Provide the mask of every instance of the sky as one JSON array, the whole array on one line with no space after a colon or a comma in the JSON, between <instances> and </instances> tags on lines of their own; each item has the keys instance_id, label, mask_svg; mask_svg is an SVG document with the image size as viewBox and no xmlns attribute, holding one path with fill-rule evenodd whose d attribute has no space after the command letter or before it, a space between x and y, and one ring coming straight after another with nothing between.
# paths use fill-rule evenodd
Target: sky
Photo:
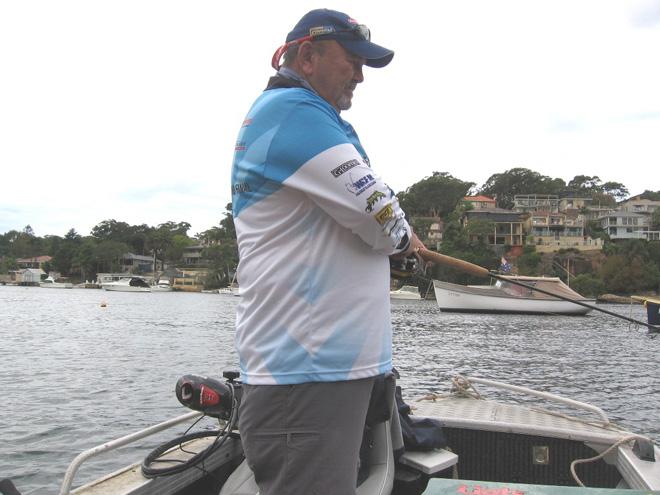
<instances>
[{"instance_id":1,"label":"sky","mask_svg":"<svg viewBox=\"0 0 660 495\"><path fill-rule=\"evenodd\" d=\"M660 187L660 0L538 0L334 1L331 5L300 1L189 2L162 0L0 0L0 233L31 226L36 236L64 235L72 228L83 236L104 219L154 226L170 221L191 223L190 236L218 225L230 200L230 176L234 144L245 114L272 74L270 57L302 15L313 8L325 7L343 11L370 27L373 41L396 51L392 63L383 69L364 68L364 81L355 91L352 108L341 115L355 126L375 171L398 193L437 170L480 186L492 175L520 166L567 182L579 174L625 184L632 195Z\"/></svg>"}]
</instances>

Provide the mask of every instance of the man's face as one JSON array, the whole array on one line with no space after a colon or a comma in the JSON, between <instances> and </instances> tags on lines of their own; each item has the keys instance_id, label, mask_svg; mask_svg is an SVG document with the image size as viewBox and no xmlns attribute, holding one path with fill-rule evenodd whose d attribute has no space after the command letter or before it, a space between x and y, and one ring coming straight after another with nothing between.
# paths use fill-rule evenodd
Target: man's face
<instances>
[{"instance_id":1,"label":"man's face","mask_svg":"<svg viewBox=\"0 0 660 495\"><path fill-rule=\"evenodd\" d=\"M313 57L311 74L306 77L308 81L316 91L338 111L347 110L351 107L351 102L356 85L364 80L362 69L365 60L350 53L334 40L323 44L325 45Z\"/></svg>"}]
</instances>

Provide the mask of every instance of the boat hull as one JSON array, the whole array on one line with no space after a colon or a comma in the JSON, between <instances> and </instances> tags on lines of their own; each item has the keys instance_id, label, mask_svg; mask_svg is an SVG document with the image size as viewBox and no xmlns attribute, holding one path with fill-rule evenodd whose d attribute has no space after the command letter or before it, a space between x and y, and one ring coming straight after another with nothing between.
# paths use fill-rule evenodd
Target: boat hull
<instances>
[{"instance_id":1,"label":"boat hull","mask_svg":"<svg viewBox=\"0 0 660 495\"><path fill-rule=\"evenodd\" d=\"M147 287L135 287L126 285L122 285L104 284L103 289L108 291L127 292L151 292L151 289Z\"/></svg>"},{"instance_id":2,"label":"boat hull","mask_svg":"<svg viewBox=\"0 0 660 495\"><path fill-rule=\"evenodd\" d=\"M421 296L410 293L392 292L390 292L390 298L392 299L403 300L421 300Z\"/></svg>"},{"instance_id":3,"label":"boat hull","mask_svg":"<svg viewBox=\"0 0 660 495\"><path fill-rule=\"evenodd\" d=\"M448 283L434 280L434 289L438 306L444 312L488 313L499 314L545 314L568 315L584 315L590 312L591 308L578 305L571 302L558 299L538 299L527 297L518 297L507 295L495 288L480 288ZM581 298L580 302L591 303L596 301Z\"/></svg>"}]
</instances>

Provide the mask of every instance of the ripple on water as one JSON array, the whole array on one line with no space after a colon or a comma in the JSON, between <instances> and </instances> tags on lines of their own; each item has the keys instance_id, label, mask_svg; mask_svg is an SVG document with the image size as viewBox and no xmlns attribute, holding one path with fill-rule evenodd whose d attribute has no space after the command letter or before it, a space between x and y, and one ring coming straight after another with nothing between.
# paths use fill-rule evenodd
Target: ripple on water
<instances>
[{"instance_id":1,"label":"ripple on water","mask_svg":"<svg viewBox=\"0 0 660 495\"><path fill-rule=\"evenodd\" d=\"M48 291L37 288L0 287L0 376L6 398L0 418L0 474L13 478L23 494L57 494L65 469L78 452L185 412L174 396L174 383L185 372L218 376L223 369L238 368L232 339L236 299L203 294L129 294L90 290ZM660 374L655 362L660 342L640 329L601 314L580 318L536 316L478 315L441 313L433 301L394 302L392 306L394 364L399 371L406 401L430 392L448 392L450 377L458 373L480 376L544 390L600 406L614 419L633 429L660 439L660 396L657 392ZM76 480L77 484L141 459L145 451L184 431L184 426L86 463ZM641 308L633 308L635 318L644 319ZM622 308L606 307L615 312Z\"/></svg>"}]
</instances>

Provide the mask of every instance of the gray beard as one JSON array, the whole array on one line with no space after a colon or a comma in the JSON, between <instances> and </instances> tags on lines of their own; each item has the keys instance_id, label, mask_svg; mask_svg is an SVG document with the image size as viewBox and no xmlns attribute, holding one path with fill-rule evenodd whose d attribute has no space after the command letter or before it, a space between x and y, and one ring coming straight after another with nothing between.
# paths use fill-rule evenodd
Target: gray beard
<instances>
[{"instance_id":1,"label":"gray beard","mask_svg":"<svg viewBox=\"0 0 660 495\"><path fill-rule=\"evenodd\" d=\"M343 96L338 100L337 104L340 111L344 111L350 109L352 105L352 101L349 97Z\"/></svg>"}]
</instances>

